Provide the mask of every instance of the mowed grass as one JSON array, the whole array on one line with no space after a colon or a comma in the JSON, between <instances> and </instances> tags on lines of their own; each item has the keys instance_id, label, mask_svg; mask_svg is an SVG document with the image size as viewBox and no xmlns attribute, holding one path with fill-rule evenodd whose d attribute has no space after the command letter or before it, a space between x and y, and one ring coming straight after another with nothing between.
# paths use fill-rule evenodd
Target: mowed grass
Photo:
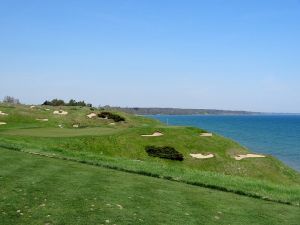
<instances>
[{"instance_id":1,"label":"mowed grass","mask_svg":"<svg viewBox=\"0 0 300 225\"><path fill-rule=\"evenodd\" d=\"M165 224L269 224L284 224L293 225L299 224L300 216L299 207L287 205L250 198L242 196L160 179L127 173L79 163L47 158L14 151L0 149L0 220L2 225L19 224L77 224Z\"/></svg>"}]
</instances>

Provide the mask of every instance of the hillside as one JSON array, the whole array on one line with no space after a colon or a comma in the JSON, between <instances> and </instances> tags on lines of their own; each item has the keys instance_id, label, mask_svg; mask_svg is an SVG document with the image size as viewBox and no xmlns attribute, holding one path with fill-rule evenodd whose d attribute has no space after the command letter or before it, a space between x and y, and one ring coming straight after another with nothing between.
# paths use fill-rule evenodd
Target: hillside
<instances>
[{"instance_id":1,"label":"hillside","mask_svg":"<svg viewBox=\"0 0 300 225\"><path fill-rule=\"evenodd\" d=\"M118 111L109 112L125 119L125 121L116 122L111 119L101 118L96 115L104 111L87 107L75 107L67 106L61 107L43 106L7 105L1 104L0 111L8 115L0 115L0 122L7 124L0 125L0 146L7 149L32 153L51 157L67 159L119 170L191 184L263 199L297 205L300 201L300 178L299 173L291 169L270 155L263 158L248 158L240 160L235 159L236 155L249 153L249 150L230 140L215 134L209 137L201 136L205 131L198 128L167 126L155 120ZM149 156L145 150L145 146L170 146L183 155L183 161L170 160ZM201 154L206 155L212 154L213 158L201 159L193 158L190 154ZM157 131L163 136L150 136ZM87 118L91 113L95 113L95 117Z\"/></svg>"}]
</instances>

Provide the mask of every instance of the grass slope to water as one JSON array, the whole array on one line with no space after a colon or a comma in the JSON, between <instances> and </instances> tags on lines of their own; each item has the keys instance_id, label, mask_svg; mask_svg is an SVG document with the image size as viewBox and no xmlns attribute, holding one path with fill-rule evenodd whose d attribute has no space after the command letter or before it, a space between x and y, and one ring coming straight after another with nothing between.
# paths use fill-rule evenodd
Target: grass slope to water
<instances>
[{"instance_id":1,"label":"grass slope to water","mask_svg":"<svg viewBox=\"0 0 300 225\"><path fill-rule=\"evenodd\" d=\"M299 207L280 204L222 192L175 182L117 171L78 163L46 158L0 148L0 220L2 225L19 224L49 224L114 224L118 225L125 224L188 224L244 224L280 224L297 225L300 219Z\"/></svg>"},{"instance_id":2,"label":"grass slope to water","mask_svg":"<svg viewBox=\"0 0 300 225\"><path fill-rule=\"evenodd\" d=\"M85 107L43 107L39 106L32 108L25 106L0 105L0 110L10 115L0 116L0 120L8 123L0 127L0 146L26 151L40 152L47 154L70 158L118 169L155 176L167 177L171 179L201 186L213 187L217 189L278 201L299 205L300 199L300 177L298 173L271 156L264 158L248 159L237 161L232 157L235 155L249 151L235 142L215 134L211 137L200 137L199 134L204 131L199 128L167 126L155 120L119 112L115 112L125 118L126 122L110 124L113 121L97 118L89 119L85 116L92 112L97 113L101 110L92 111ZM184 157L184 161L178 162L157 158L149 157L145 151L147 145L163 146L167 145L176 148ZM191 153L213 153L215 158L204 160L194 159L189 155ZM158 130L165 135L160 137L141 137L142 134L150 134ZM53 115L53 110L60 109L68 111L69 115ZM47 122L35 120L38 118L48 118ZM80 128L73 128L72 124L80 124ZM61 124L65 128L57 128Z\"/></svg>"}]
</instances>

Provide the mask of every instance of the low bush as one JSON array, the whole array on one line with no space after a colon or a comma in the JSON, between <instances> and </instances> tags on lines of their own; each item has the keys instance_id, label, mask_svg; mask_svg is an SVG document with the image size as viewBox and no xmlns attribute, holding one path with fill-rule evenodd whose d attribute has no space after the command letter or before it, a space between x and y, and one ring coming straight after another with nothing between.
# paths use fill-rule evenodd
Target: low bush
<instances>
[{"instance_id":1,"label":"low bush","mask_svg":"<svg viewBox=\"0 0 300 225\"><path fill-rule=\"evenodd\" d=\"M116 114L109 112L102 112L98 114L98 117L103 118L111 119L115 122L125 121L125 118L117 114Z\"/></svg>"},{"instance_id":2,"label":"low bush","mask_svg":"<svg viewBox=\"0 0 300 225\"><path fill-rule=\"evenodd\" d=\"M146 146L145 149L149 156L163 158L173 160L183 161L183 155L174 148L169 146L158 147L156 146Z\"/></svg>"}]
</instances>

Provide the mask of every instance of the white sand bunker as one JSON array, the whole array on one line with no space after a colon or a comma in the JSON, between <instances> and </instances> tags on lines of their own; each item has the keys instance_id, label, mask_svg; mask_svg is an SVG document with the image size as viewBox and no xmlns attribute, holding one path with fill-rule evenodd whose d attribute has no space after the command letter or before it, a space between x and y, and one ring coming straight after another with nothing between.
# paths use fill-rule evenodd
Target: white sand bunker
<instances>
[{"instance_id":1,"label":"white sand bunker","mask_svg":"<svg viewBox=\"0 0 300 225\"><path fill-rule=\"evenodd\" d=\"M38 118L35 120L40 121L48 121L48 119L42 119Z\"/></svg>"},{"instance_id":2,"label":"white sand bunker","mask_svg":"<svg viewBox=\"0 0 300 225\"><path fill-rule=\"evenodd\" d=\"M199 153L195 154L190 154L190 156L192 156L194 158L201 159L205 159L212 158L215 156L212 154L208 154L206 155Z\"/></svg>"},{"instance_id":3,"label":"white sand bunker","mask_svg":"<svg viewBox=\"0 0 300 225\"><path fill-rule=\"evenodd\" d=\"M237 160L241 160L245 158L262 158L267 157L265 155L255 154L247 154L243 155L240 155L233 157Z\"/></svg>"},{"instance_id":4,"label":"white sand bunker","mask_svg":"<svg viewBox=\"0 0 300 225\"><path fill-rule=\"evenodd\" d=\"M160 132L154 132L153 134L147 135L140 135L143 137L154 137L163 136L164 134Z\"/></svg>"},{"instance_id":5,"label":"white sand bunker","mask_svg":"<svg viewBox=\"0 0 300 225\"><path fill-rule=\"evenodd\" d=\"M97 114L95 113L91 113L86 116L91 119L92 118L97 116Z\"/></svg>"},{"instance_id":6,"label":"white sand bunker","mask_svg":"<svg viewBox=\"0 0 300 225\"><path fill-rule=\"evenodd\" d=\"M4 115L4 116L8 115L8 114L1 111L0 110L0 115Z\"/></svg>"},{"instance_id":7,"label":"white sand bunker","mask_svg":"<svg viewBox=\"0 0 300 225\"><path fill-rule=\"evenodd\" d=\"M61 110L57 110L53 112L53 114L60 115L66 115L69 113L66 111Z\"/></svg>"},{"instance_id":8,"label":"white sand bunker","mask_svg":"<svg viewBox=\"0 0 300 225\"><path fill-rule=\"evenodd\" d=\"M214 135L211 133L201 133L200 136L203 137L210 137Z\"/></svg>"},{"instance_id":9,"label":"white sand bunker","mask_svg":"<svg viewBox=\"0 0 300 225\"><path fill-rule=\"evenodd\" d=\"M0 122L0 125L4 125L8 123L5 122Z\"/></svg>"}]
</instances>

